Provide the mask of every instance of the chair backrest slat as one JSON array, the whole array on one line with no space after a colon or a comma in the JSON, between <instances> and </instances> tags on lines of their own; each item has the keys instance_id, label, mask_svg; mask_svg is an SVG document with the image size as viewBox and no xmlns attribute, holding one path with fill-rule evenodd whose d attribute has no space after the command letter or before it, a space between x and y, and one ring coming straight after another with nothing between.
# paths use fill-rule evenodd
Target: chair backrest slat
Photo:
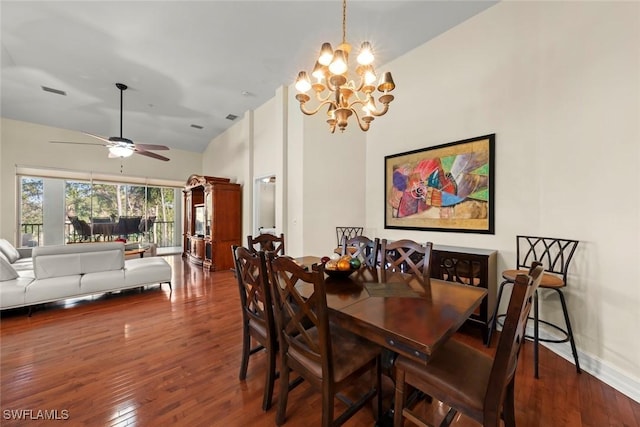
<instances>
[{"instance_id":1,"label":"chair backrest slat","mask_svg":"<svg viewBox=\"0 0 640 427\"><path fill-rule=\"evenodd\" d=\"M381 246L381 266L382 280L387 282L387 275L391 272L399 272L407 274L418 280L422 286L426 289L430 279L431 263L432 243L428 242L423 245L409 239L405 239L389 242L385 239L382 239Z\"/></svg>"},{"instance_id":2,"label":"chair backrest slat","mask_svg":"<svg viewBox=\"0 0 640 427\"><path fill-rule=\"evenodd\" d=\"M569 266L574 254L579 241L575 240L558 238L518 235L517 238L517 269L528 269L536 261L540 262L544 267L546 272L561 275L565 283L567 282L567 275Z\"/></svg>"},{"instance_id":3,"label":"chair backrest slat","mask_svg":"<svg viewBox=\"0 0 640 427\"><path fill-rule=\"evenodd\" d=\"M261 251L272 252L279 256L285 255L285 238L283 232L278 236L266 233L256 236L255 238L251 235L247 236L247 246L250 251L255 252Z\"/></svg>"},{"instance_id":4,"label":"chair backrest slat","mask_svg":"<svg viewBox=\"0 0 640 427\"><path fill-rule=\"evenodd\" d=\"M350 239L357 236L362 236L364 227L351 226L345 227L347 226L337 226L336 229L337 242L338 246L342 245L343 239Z\"/></svg>"},{"instance_id":5,"label":"chair backrest slat","mask_svg":"<svg viewBox=\"0 0 640 427\"><path fill-rule=\"evenodd\" d=\"M361 261L362 265L365 265L369 267L375 267L378 262L378 257L380 249L380 242L378 238L372 240L365 236L356 236L349 239L345 238L343 239L342 250L342 255L349 253L352 258L357 258Z\"/></svg>"}]
</instances>

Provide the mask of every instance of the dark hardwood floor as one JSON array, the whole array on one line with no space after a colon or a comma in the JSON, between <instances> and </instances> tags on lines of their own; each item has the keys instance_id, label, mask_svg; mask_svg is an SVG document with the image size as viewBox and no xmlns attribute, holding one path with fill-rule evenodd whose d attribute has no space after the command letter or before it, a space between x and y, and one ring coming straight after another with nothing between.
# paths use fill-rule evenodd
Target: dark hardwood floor
<instances>
[{"instance_id":1,"label":"dark hardwood floor","mask_svg":"<svg viewBox=\"0 0 640 427\"><path fill-rule=\"evenodd\" d=\"M184 263L179 256L166 256L173 267L173 293L166 285L76 301L45 305L28 317L25 310L3 312L1 319L1 393L2 425L162 426L167 425L240 427L274 425L276 404L266 413L261 410L265 362L264 353L251 357L246 381L238 381L241 348L240 307L236 282L231 272L208 273ZM576 375L573 365L542 347L540 358L540 380L533 379L531 343L526 343L518 368L516 383L516 419L519 427L580 426L640 426L640 405L586 373ZM304 384L290 393L286 425L311 427L320 424L320 396ZM374 416L368 406L347 422L348 426L373 426ZM478 330L470 329L457 334L457 338L483 348ZM17 420L18 415L34 418L56 416L67 421ZM423 404L423 411L439 417L443 407ZM474 426L470 420L460 417L453 425ZM386 381L386 405L392 393L391 382Z\"/></svg>"}]
</instances>

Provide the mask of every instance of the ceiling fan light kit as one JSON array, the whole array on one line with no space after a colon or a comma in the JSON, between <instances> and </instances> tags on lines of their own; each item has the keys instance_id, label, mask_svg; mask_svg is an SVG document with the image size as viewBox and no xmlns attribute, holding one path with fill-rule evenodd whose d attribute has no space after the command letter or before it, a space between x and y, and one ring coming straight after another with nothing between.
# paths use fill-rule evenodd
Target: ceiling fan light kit
<instances>
[{"instance_id":1,"label":"ceiling fan light kit","mask_svg":"<svg viewBox=\"0 0 640 427\"><path fill-rule=\"evenodd\" d=\"M171 159L148 150L169 150L169 148L163 145L145 144L135 143L130 139L122 137L123 121L123 92L129 87L122 83L115 83L116 87L120 90L120 136L116 136L107 138L100 136L84 132L87 135L102 141L104 143L85 143L61 141L49 141L53 143L65 143L85 145L101 145L109 148L109 158L124 158L129 157L135 153L139 154L159 160L168 161Z\"/></svg>"},{"instance_id":2,"label":"ceiling fan light kit","mask_svg":"<svg viewBox=\"0 0 640 427\"><path fill-rule=\"evenodd\" d=\"M375 117L384 115L388 111L390 102L395 98L389 93L396 88L390 72L385 72L380 79L376 90L383 93L377 100L382 106L378 109L373 94L376 89L375 82L377 78L373 65L374 58L370 43L366 41L361 44L361 49L357 59L358 65L354 71L360 80L358 84L348 78L349 73L348 58L351 51L351 45L346 42L346 0L343 1L342 42L335 51L328 42L323 43L311 75L315 78L316 82L312 83L307 71L300 71L296 80L295 87L298 92L295 98L299 101L301 111L306 115L313 115L320 111L323 106L327 106L327 120L332 134L337 126L342 133L346 128L350 117L354 116L361 130L367 131ZM309 109L305 105L311 98L307 93L311 88L315 93L318 104L315 108ZM359 107L362 109L361 117L356 109Z\"/></svg>"},{"instance_id":3,"label":"ceiling fan light kit","mask_svg":"<svg viewBox=\"0 0 640 427\"><path fill-rule=\"evenodd\" d=\"M109 149L110 157L130 157L134 152L134 150L129 147L121 146L110 146Z\"/></svg>"}]
</instances>

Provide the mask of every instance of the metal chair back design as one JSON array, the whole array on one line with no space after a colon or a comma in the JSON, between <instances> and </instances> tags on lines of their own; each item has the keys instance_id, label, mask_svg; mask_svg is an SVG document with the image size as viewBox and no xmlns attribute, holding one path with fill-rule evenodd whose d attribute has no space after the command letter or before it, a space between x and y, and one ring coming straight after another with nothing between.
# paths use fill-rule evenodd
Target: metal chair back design
<instances>
[{"instance_id":1,"label":"metal chair back design","mask_svg":"<svg viewBox=\"0 0 640 427\"><path fill-rule=\"evenodd\" d=\"M346 237L347 240L357 236L362 236L364 227L350 226L336 226L337 245L340 246Z\"/></svg>"}]
</instances>

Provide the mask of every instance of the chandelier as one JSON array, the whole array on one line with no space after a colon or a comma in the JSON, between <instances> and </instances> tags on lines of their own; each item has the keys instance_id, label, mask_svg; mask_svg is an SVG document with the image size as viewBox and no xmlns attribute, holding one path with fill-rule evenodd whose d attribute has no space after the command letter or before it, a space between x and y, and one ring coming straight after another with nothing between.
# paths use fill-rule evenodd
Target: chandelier
<instances>
[{"instance_id":1,"label":"chandelier","mask_svg":"<svg viewBox=\"0 0 640 427\"><path fill-rule=\"evenodd\" d=\"M379 110L374 99L375 83L377 79L373 65L374 58L370 43L366 41L362 43L360 52L357 58L358 65L355 69L355 74L359 80L358 84L353 80L349 80L348 58L352 48L346 41L346 0L343 0L342 42L334 52L329 42L323 43L317 60L311 74L316 80L312 83L306 71L300 71L296 80L295 87L298 92L296 98L300 103L300 109L306 115L313 115L319 112L323 106L327 106L327 120L331 133L335 132L336 126L343 132L348 124L348 119L353 115L362 131L367 131L374 117L385 115L389 108L389 104L395 97L388 92L394 91L395 86L390 72L385 72L380 79L376 89L383 94L377 100L382 105ZM307 109L306 104L311 98L307 93L310 89L314 91L319 104L314 109ZM361 107L361 114L356 110Z\"/></svg>"}]
</instances>

